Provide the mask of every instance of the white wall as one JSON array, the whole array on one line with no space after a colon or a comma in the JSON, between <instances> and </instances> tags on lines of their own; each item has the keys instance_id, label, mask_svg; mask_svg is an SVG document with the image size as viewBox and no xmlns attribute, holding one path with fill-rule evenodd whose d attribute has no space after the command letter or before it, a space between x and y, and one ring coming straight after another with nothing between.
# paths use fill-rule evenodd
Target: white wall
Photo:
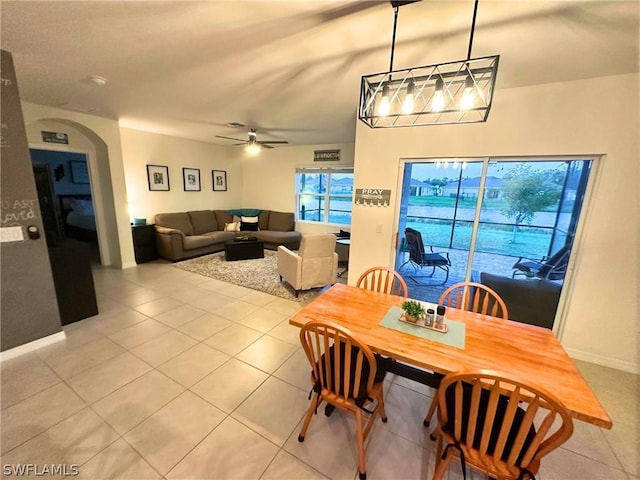
<instances>
[{"instance_id":1,"label":"white wall","mask_svg":"<svg viewBox=\"0 0 640 480\"><path fill-rule=\"evenodd\" d=\"M126 267L135 265L127 205L119 127L117 121L51 107L23 102L22 107L30 147L49 149L79 151L88 153L88 161L92 179L92 190L103 264L109 266ZM45 128L50 131L69 133L69 146L64 146L42 142L40 131Z\"/></svg>"},{"instance_id":2,"label":"white wall","mask_svg":"<svg viewBox=\"0 0 640 480\"><path fill-rule=\"evenodd\" d=\"M242 168L240 158L241 149L215 145L202 142L124 128L121 128L121 134L128 200L130 205L132 218L146 218L150 224L157 213L177 212L193 210L242 208ZM170 191L148 191L146 164L169 166ZM182 168L200 168L201 191L184 191ZM212 191L212 170L223 170L227 172L227 191Z\"/></svg>"},{"instance_id":3,"label":"white wall","mask_svg":"<svg viewBox=\"0 0 640 480\"><path fill-rule=\"evenodd\" d=\"M242 203L244 208L256 208L287 212L295 212L296 207L295 196L295 168L300 167L314 167L353 166L353 160L354 144L347 144L314 145L304 146L289 146L270 149L264 149L256 156L243 156L243 199ZM296 230L305 233L312 233L335 232L339 227L311 222L296 222ZM340 162L314 162L314 150L328 150L331 149L340 149Z\"/></svg>"},{"instance_id":4,"label":"white wall","mask_svg":"<svg viewBox=\"0 0 640 480\"><path fill-rule=\"evenodd\" d=\"M637 74L632 74L496 91L488 123L373 130L358 121L355 148L355 188L391 188L393 201L389 208L371 208L354 206L349 278L353 281L360 273L373 264L392 265L392 244L395 232L394 219L400 158L441 157L606 154L594 184L593 200L582 220L583 238L575 245L570 289L566 289L566 315L561 341L572 356L630 371L640 372L638 353L639 324L638 319L639 223L639 79ZM376 225L381 225L383 233L376 233Z\"/></svg>"}]
</instances>

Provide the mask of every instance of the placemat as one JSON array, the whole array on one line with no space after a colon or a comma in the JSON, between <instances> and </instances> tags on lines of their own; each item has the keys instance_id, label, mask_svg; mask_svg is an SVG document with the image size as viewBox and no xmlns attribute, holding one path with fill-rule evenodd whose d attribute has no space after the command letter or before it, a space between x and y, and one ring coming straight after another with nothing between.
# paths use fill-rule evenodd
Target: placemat
<instances>
[{"instance_id":1,"label":"placemat","mask_svg":"<svg viewBox=\"0 0 640 480\"><path fill-rule=\"evenodd\" d=\"M445 322L448 326L448 331L445 333L439 332L400 321L399 318L402 313L402 308L392 305L380 324L385 327L444 344L461 349L465 349L465 335L466 325L462 322L452 320L445 318Z\"/></svg>"}]
</instances>

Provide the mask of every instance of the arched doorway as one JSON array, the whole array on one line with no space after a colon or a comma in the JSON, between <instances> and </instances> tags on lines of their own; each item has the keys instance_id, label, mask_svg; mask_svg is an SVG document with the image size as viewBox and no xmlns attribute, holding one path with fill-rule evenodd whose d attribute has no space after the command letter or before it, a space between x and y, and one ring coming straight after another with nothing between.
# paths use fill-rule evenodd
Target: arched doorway
<instances>
[{"instance_id":1,"label":"arched doorway","mask_svg":"<svg viewBox=\"0 0 640 480\"><path fill-rule=\"evenodd\" d=\"M100 261L102 265L120 267L121 263L120 245L118 239L118 234L113 190L107 145L100 136L90 129L74 121L58 118L39 119L26 125L29 148L61 152L80 153L86 155L88 175L95 216L96 234L100 252ZM46 143L42 140L42 132L63 132L67 134L68 144ZM65 168L71 169L71 164ZM57 198L53 200L59 202Z\"/></svg>"}]
</instances>

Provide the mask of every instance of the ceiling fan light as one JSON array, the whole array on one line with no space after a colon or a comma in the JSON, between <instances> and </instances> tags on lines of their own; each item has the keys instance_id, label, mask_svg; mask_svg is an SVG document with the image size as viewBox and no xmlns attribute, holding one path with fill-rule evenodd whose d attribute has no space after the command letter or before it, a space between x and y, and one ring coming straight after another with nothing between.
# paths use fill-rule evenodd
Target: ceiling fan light
<instances>
[{"instance_id":1,"label":"ceiling fan light","mask_svg":"<svg viewBox=\"0 0 640 480\"><path fill-rule=\"evenodd\" d=\"M249 142L245 147L245 151L250 155L254 155L258 154L261 150L261 146L258 144L254 142Z\"/></svg>"}]
</instances>

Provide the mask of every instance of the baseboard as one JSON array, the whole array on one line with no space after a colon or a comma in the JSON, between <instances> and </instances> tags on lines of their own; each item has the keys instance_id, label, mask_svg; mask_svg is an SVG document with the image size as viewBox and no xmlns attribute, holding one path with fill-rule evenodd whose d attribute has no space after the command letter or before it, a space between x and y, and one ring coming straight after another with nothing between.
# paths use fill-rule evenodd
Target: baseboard
<instances>
[{"instance_id":1,"label":"baseboard","mask_svg":"<svg viewBox=\"0 0 640 480\"><path fill-rule=\"evenodd\" d=\"M564 348L570 357L580 360L600 365L635 374L640 374L640 364L614 359L609 357L591 353L569 348Z\"/></svg>"},{"instance_id":2,"label":"baseboard","mask_svg":"<svg viewBox=\"0 0 640 480\"><path fill-rule=\"evenodd\" d=\"M66 335L64 331L59 332L13 348L2 352L0 352L0 363L31 352L43 347L62 341L66 339Z\"/></svg>"}]
</instances>

